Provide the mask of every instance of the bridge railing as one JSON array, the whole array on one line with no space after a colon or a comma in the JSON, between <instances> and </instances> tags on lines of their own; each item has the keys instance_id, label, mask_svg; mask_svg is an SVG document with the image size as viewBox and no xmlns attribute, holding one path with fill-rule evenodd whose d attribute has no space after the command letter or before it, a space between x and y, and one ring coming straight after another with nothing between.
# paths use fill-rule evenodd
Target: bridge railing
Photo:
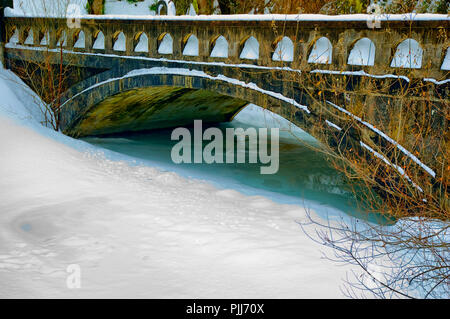
<instances>
[{"instance_id":1,"label":"bridge railing","mask_svg":"<svg viewBox=\"0 0 450 319\"><path fill-rule=\"evenodd\" d=\"M398 21L384 22L382 28L372 28L364 21L249 21L217 20L219 21L147 20L82 19L72 25L66 19L9 17L5 19L6 29L6 41L11 45L55 49L62 45L65 50L81 53L144 57L159 59L180 60L207 63L247 64L272 68L281 66L304 70L360 70L375 74L407 74L413 77L431 77L439 79L445 78L448 73L444 66L445 59L450 59L448 33L450 20L412 21Z\"/></svg>"}]
</instances>

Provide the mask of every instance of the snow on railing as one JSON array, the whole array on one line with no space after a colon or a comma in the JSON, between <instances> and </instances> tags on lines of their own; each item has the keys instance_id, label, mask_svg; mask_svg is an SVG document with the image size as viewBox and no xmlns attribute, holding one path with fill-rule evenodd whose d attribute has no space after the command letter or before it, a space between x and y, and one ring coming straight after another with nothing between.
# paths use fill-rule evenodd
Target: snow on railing
<instances>
[{"instance_id":1,"label":"snow on railing","mask_svg":"<svg viewBox=\"0 0 450 319\"><path fill-rule=\"evenodd\" d=\"M362 22L373 21L374 15L370 14L358 14L336 15L312 14L266 14L262 15L247 14L225 15L199 15L195 16L189 15L137 15L117 14L99 15L79 14L80 19L99 20L111 19L120 20L152 20L183 21L275 21L290 22L312 21L316 22L321 21L327 22L331 21L356 22ZM445 14L426 14L407 13L403 14L385 14L377 15L377 21L383 22L410 21L450 21L450 17ZM23 13L23 11L5 8L5 17L21 17L44 18L68 18L64 15L56 14Z\"/></svg>"},{"instance_id":2,"label":"snow on railing","mask_svg":"<svg viewBox=\"0 0 450 319\"><path fill-rule=\"evenodd\" d=\"M188 16L145 17L145 20L189 21L196 22L210 19L220 21L244 21L243 29L239 30L234 23L229 25L225 24L220 29L221 34L217 34L217 28L212 26L214 32L200 32L201 28L209 28L209 23L201 27L196 25L180 24L138 23L142 17L138 16L120 16L117 22L107 20L111 16L101 16L81 15L77 26L66 26L64 21L53 21L52 30L38 30L32 19L11 19L8 26L7 39L11 45L42 46L53 48L61 42L59 38L62 28L66 37L63 46L78 52L119 54L121 56L145 56L157 58L163 55L171 55L176 59L197 60L226 59L233 64L240 64L239 60L247 60L248 64L271 67L290 66L307 71L319 64L324 71L331 69L356 72L354 66L367 67L377 67L377 73L386 74L401 72L397 77L403 77L401 68L422 69L421 78L437 78L433 83L441 85L447 83L442 71L450 70L450 54L447 48L440 48L443 44L433 43L434 51L446 56L440 59L422 50L423 36L417 32L412 33L416 39L411 37L402 42L395 48L387 42L380 42L378 30L371 30L356 34L354 41L346 39L341 45L342 34L348 30L344 27L327 29L312 28L313 24L302 24L303 32L310 32L305 37L307 41L296 37L297 28L292 25L283 29L283 34L274 34L272 40L267 30L273 26L249 26L245 21L280 21L283 16L283 23L291 21L363 21L368 15L329 16L317 15L272 15ZM449 17L442 15L392 15L381 17L382 21L450 21ZM422 66L429 65L431 60L432 74L425 74ZM397 38L404 37L401 24L399 31L393 28ZM137 23L120 23L126 18ZM389 56L391 52L395 52L394 56ZM17 16L10 12L9 16ZM359 70L365 72L367 68Z\"/></svg>"}]
</instances>

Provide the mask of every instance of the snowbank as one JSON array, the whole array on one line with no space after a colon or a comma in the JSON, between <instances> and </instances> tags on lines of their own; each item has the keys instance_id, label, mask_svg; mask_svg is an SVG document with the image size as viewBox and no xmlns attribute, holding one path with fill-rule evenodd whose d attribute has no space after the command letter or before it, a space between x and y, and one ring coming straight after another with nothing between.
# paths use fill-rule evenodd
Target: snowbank
<instances>
[{"instance_id":1,"label":"snowbank","mask_svg":"<svg viewBox=\"0 0 450 319\"><path fill-rule=\"evenodd\" d=\"M55 16L59 17L64 16L68 13L78 15L85 15L88 13L86 9L87 0L13 0L13 10L8 9L7 12L12 15L23 16ZM155 15L156 13L149 8L156 2L156 0L143 0L142 2L130 3L125 0L121 1L115 0L105 0L104 12L108 15ZM172 4L170 7L173 13Z\"/></svg>"},{"instance_id":2,"label":"snowbank","mask_svg":"<svg viewBox=\"0 0 450 319\"><path fill-rule=\"evenodd\" d=\"M87 14L86 7L87 0L13 0L13 10L9 9L5 10L5 14L20 16L44 16L63 17L68 14L83 15Z\"/></svg>"},{"instance_id":3,"label":"snowbank","mask_svg":"<svg viewBox=\"0 0 450 319\"><path fill-rule=\"evenodd\" d=\"M341 297L340 285L346 269L321 258L321 247L311 241L301 230L297 222L305 219L305 209L299 206L277 204L263 197L243 195L230 189L218 189L204 182L183 178L173 173L106 159L103 152L43 127L36 122L42 120L41 113L36 111L40 104L36 97L10 72L0 70L0 91L2 95L0 112L0 239L0 297L105 297L212 298L223 297L254 298ZM80 265L82 289L69 290L66 285L67 267L72 264Z\"/></svg>"},{"instance_id":4,"label":"snowbank","mask_svg":"<svg viewBox=\"0 0 450 319\"><path fill-rule=\"evenodd\" d=\"M143 14L151 15L155 15L157 12L150 10L150 7L157 1L153 0L145 0L141 2L131 3L127 2L126 0L122 1L112 0L105 0L105 14L110 15L119 15L123 14L134 15L145 15Z\"/></svg>"},{"instance_id":5,"label":"snowbank","mask_svg":"<svg viewBox=\"0 0 450 319\"><path fill-rule=\"evenodd\" d=\"M4 70L2 65L0 63L0 91L1 95L0 108L0 116L11 118L14 118L15 120L28 125L41 126L40 124L45 122L45 113L43 104L39 97L15 75L15 74L8 70Z\"/></svg>"}]
</instances>

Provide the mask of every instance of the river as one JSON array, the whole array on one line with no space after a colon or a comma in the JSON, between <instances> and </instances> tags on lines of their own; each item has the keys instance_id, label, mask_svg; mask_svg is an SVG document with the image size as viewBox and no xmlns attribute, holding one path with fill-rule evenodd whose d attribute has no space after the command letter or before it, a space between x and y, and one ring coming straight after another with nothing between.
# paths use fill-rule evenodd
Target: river
<instances>
[{"instance_id":1,"label":"river","mask_svg":"<svg viewBox=\"0 0 450 319\"><path fill-rule=\"evenodd\" d=\"M172 161L171 154L172 147L179 141L170 140L173 129L156 130L145 132L129 133L113 136L84 138L85 141L96 146L132 157L142 164L157 167L164 170L173 171L187 177L205 180L221 188L231 188L248 195L257 195L264 196L280 203L299 204L312 208L322 216L333 216L345 214L366 219L368 215L359 208L358 202L348 186L345 177L328 162L325 155L317 151L318 144L313 138L280 117L254 106L250 105L231 122L214 125L225 133L226 128L273 127L281 127L279 147L279 169L277 173L272 175L260 175L261 163L207 164L188 164L184 163L176 164ZM245 150L248 156L249 146L247 142ZM188 128L193 136L193 127ZM192 144L192 153L196 144ZM202 142L204 146L210 142Z\"/></svg>"}]
</instances>

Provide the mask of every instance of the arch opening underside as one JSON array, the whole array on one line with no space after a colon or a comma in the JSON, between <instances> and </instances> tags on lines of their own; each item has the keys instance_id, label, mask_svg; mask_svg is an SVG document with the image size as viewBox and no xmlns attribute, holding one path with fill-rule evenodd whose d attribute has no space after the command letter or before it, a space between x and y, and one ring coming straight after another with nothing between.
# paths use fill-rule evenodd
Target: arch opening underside
<instances>
[{"instance_id":1,"label":"arch opening underside","mask_svg":"<svg viewBox=\"0 0 450 319\"><path fill-rule=\"evenodd\" d=\"M135 88L106 98L102 101L90 108L68 127L64 130L65 134L77 137L94 136L159 129L191 125L197 118L205 123L213 123L228 122L243 108L250 103L242 99L235 98L207 90L169 86L156 86L154 87Z\"/></svg>"},{"instance_id":2,"label":"arch opening underside","mask_svg":"<svg viewBox=\"0 0 450 319\"><path fill-rule=\"evenodd\" d=\"M274 97L269 94L231 82L198 76L191 76L176 74L145 74L134 76L122 76L110 79L111 74L100 75L97 79L87 79L86 84L76 85L68 94L67 99L62 106L62 118L61 129L65 134L75 137L95 136L192 125L194 120L200 120L208 124L227 122L233 119L235 115L250 103L262 106L286 118L301 128L305 130L304 117L300 116L301 121L295 121L295 113L306 113L287 101Z\"/></svg>"}]
</instances>

